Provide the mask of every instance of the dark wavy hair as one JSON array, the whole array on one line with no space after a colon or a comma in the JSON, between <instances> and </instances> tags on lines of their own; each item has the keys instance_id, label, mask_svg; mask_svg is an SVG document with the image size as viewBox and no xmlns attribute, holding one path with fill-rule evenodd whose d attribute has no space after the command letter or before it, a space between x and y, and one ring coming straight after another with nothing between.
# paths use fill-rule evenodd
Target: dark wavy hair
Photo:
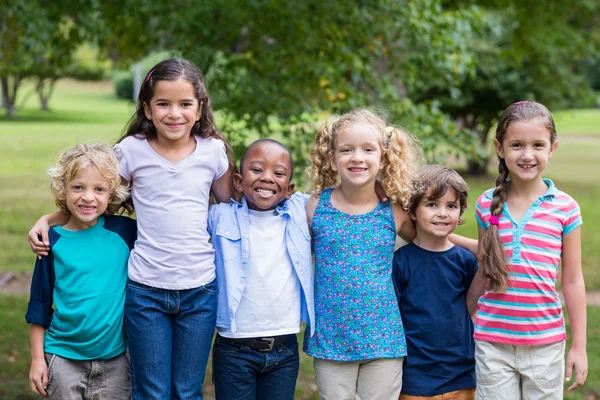
<instances>
[{"instance_id":1,"label":"dark wavy hair","mask_svg":"<svg viewBox=\"0 0 600 400\"><path fill-rule=\"evenodd\" d=\"M479 264L483 274L489 281L488 290L497 292L506 291L508 275L508 267L505 260L504 252L497 225L490 224L481 239L479 259ZM557 141L557 134L553 118L549 110L542 104L531 101L522 101L513 104L506 108L501 116L496 129L495 139L502 145L509 125L514 122L525 122L535 120L541 121L548 132L551 145ZM503 206L507 196L509 172L504 159L498 156L498 170L499 174L496 179L496 184L490 209L491 216L500 216L503 211Z\"/></svg>"},{"instance_id":2,"label":"dark wavy hair","mask_svg":"<svg viewBox=\"0 0 600 400\"><path fill-rule=\"evenodd\" d=\"M213 116L211 101L207 91L203 74L194 64L187 60L178 58L171 58L156 64L148 73L140 89L136 111L127 125L125 133L118 139L117 143L130 136L141 136L148 139L154 139L158 134L152 121L147 118L144 109L144 104L149 105L154 94L156 84L160 81L175 81L181 78L185 79L192 84L196 98L201 106L201 117L192 127L191 134L202 138L214 138L220 140L224 143L229 163L230 170L235 170L233 152L224 135L216 129Z\"/></svg>"},{"instance_id":3,"label":"dark wavy hair","mask_svg":"<svg viewBox=\"0 0 600 400\"><path fill-rule=\"evenodd\" d=\"M457 195L460 209L458 224L460 225L464 223L461 217L467 208L468 196L468 186L466 182L457 172L450 168L440 165L433 164L424 166L418 171L414 181L414 188L407 207L410 214L416 214L417 209L423 199L432 200L436 200L444 196L449 189L454 191Z\"/></svg>"}]
</instances>

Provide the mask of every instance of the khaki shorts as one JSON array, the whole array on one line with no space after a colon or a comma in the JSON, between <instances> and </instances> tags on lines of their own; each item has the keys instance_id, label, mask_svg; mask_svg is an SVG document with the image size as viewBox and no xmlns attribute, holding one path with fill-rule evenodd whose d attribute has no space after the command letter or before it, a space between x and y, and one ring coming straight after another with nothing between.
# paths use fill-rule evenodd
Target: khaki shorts
<instances>
[{"instance_id":1,"label":"khaki shorts","mask_svg":"<svg viewBox=\"0 0 600 400\"><path fill-rule=\"evenodd\" d=\"M314 358L315 376L321 400L397 400L402 386L402 370L403 358L393 359L377 359L355 362L344 362L332 361Z\"/></svg>"},{"instance_id":2,"label":"khaki shorts","mask_svg":"<svg viewBox=\"0 0 600 400\"><path fill-rule=\"evenodd\" d=\"M532 400L536 399L555 400L562 400L565 368L564 358L565 346L565 341L546 345L532 346L518 346L475 340L476 373L477 379L476 399L507 400Z\"/></svg>"}]
</instances>

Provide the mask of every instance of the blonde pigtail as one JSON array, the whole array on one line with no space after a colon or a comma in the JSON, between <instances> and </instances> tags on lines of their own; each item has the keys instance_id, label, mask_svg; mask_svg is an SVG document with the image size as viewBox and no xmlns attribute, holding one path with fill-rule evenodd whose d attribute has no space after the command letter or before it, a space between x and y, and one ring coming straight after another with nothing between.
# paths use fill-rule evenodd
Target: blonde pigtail
<instances>
[{"instance_id":1,"label":"blonde pigtail","mask_svg":"<svg viewBox=\"0 0 600 400\"><path fill-rule=\"evenodd\" d=\"M336 185L338 179L337 174L333 169L331 158L334 144L334 126L339 119L336 117L331 117L318 132L314 145L309 154L310 165L307 170L307 174L313 185L312 193L317 196L325 189Z\"/></svg>"},{"instance_id":2,"label":"blonde pigtail","mask_svg":"<svg viewBox=\"0 0 600 400\"><path fill-rule=\"evenodd\" d=\"M382 187L392 202L396 202L405 207L408 205L413 189L413 180L415 175L421 164L421 159L416 140L410 132L393 127L387 127L383 145L383 166L381 174Z\"/></svg>"}]
</instances>

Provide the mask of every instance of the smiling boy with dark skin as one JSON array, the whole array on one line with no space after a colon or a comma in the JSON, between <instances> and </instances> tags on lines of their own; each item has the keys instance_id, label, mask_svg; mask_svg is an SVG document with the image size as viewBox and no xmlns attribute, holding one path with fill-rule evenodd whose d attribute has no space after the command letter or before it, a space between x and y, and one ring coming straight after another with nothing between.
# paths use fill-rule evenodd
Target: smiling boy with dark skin
<instances>
[{"instance_id":1,"label":"smiling boy with dark skin","mask_svg":"<svg viewBox=\"0 0 600 400\"><path fill-rule=\"evenodd\" d=\"M240 162L240 173L233 177L235 188L243 194L241 202L223 203L210 207L208 219L208 228L215 249L219 295L217 317L217 336L213 349L213 378L217 400L246 398L267 399L293 399L299 367L297 335L303 321L314 327L313 280L310 236L306 219L305 204L308 197L301 194L292 194L294 185L291 181L293 166L290 151L278 141L263 139L250 144Z\"/></svg>"}]
</instances>

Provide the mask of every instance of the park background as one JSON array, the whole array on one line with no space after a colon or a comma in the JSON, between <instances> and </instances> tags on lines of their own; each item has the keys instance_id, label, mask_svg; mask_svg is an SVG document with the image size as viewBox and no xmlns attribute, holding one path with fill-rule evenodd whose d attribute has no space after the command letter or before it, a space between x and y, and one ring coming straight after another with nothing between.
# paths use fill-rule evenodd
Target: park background
<instances>
[{"instance_id":1,"label":"park background","mask_svg":"<svg viewBox=\"0 0 600 400\"><path fill-rule=\"evenodd\" d=\"M188 57L204 71L218 126L232 144L238 158L248 142L260 137L276 137L291 147L298 170L305 170L307 154L319 126L328 115L361 106L372 106L382 111L392 123L410 129L419 139L427 161L445 163L459 169L467 179L471 190L470 207L459 233L475 238L474 201L483 190L493 185L495 164L490 144L495 124L505 106L529 98L546 104L554 114L561 143L545 174L580 203L584 220L582 243L586 289L592 294L588 303L588 355L590 370L587 385L565 398L600 399L600 344L594 339L600 328L600 312L593 294L600 289L600 234L594 226L600 219L596 200L600 194L600 0L472 0L343 0L290 2L282 0L262 1L214 0L209 2L124 0L119 2L90 0L49 2L0 0L0 81L2 92L0 118L0 351L0 399L35 399L27 384L29 362L28 327L24 320L28 287L34 260L26 241L26 232L39 216L54 209L46 170L63 148L88 139L115 142L132 114L136 67L143 76L153 64L170 55ZM303 354L297 388L297 399L317 399L311 360ZM205 385L206 398L213 398L209 371ZM301 188L309 189L305 177L298 173L295 179Z\"/></svg>"}]
</instances>

